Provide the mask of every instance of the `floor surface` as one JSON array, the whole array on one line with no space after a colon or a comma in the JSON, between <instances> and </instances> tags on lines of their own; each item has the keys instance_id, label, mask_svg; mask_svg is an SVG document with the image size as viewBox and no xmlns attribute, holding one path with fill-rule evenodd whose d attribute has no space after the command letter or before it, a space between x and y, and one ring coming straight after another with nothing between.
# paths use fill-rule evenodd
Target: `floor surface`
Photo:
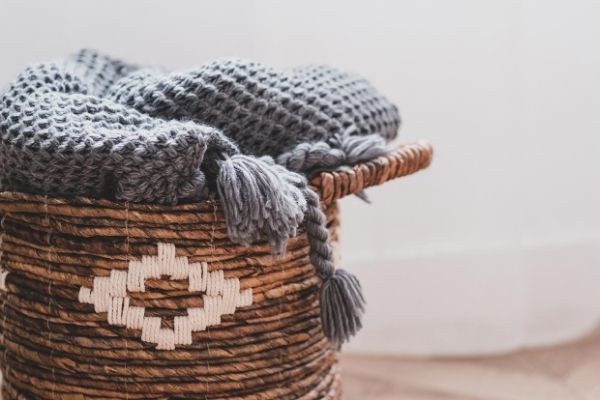
<instances>
[{"instance_id":1,"label":"floor surface","mask_svg":"<svg viewBox=\"0 0 600 400\"><path fill-rule=\"evenodd\" d=\"M500 356L434 359L426 359L379 356L342 355L342 362L344 381L344 400L459 400L600 400L600 330L579 341L554 347L526 350Z\"/></svg>"}]
</instances>

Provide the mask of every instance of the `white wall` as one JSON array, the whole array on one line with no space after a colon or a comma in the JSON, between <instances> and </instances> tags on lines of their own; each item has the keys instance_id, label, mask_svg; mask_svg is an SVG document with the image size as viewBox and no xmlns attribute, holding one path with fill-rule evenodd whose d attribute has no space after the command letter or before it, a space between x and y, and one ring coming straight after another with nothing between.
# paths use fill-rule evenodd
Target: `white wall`
<instances>
[{"instance_id":1,"label":"white wall","mask_svg":"<svg viewBox=\"0 0 600 400\"><path fill-rule=\"evenodd\" d=\"M504 350L527 344L541 344L574 337L595 325L600 311L600 190L598 186L600 145L600 45L600 3L594 1L488 0L315 1L289 2L275 1L46 1L0 0L0 86L8 82L27 63L61 56L87 45L140 63L161 64L174 68L189 67L223 55L248 57L279 66L309 62L330 63L362 74L375 82L400 108L404 118L402 141L428 137L437 149L431 170L372 191L373 207L352 199L344 201L344 264L361 276L370 304L365 329L349 348L353 350L431 354L465 353Z\"/></svg>"}]
</instances>

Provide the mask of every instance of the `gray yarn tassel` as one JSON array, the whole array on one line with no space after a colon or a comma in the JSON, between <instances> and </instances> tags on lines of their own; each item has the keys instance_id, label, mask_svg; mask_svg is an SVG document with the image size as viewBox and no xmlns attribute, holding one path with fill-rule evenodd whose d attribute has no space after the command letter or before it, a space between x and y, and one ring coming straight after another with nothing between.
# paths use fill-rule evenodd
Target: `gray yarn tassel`
<instances>
[{"instance_id":1,"label":"gray yarn tassel","mask_svg":"<svg viewBox=\"0 0 600 400\"><path fill-rule=\"evenodd\" d=\"M296 234L297 228L304 218L307 205L304 195L300 187L306 186L306 180L303 176L290 171L281 166L275 164L271 157L264 157L258 158L237 154L220 162L220 167L217 178L217 190L222 201L227 222L229 237L235 242L247 245L265 239L269 240L275 254L284 254L288 239Z\"/></svg>"},{"instance_id":2,"label":"gray yarn tassel","mask_svg":"<svg viewBox=\"0 0 600 400\"><path fill-rule=\"evenodd\" d=\"M310 256L311 262L315 268L317 273L323 282L320 297L321 319L323 332L330 341L339 347L357 333L362 326L362 316L365 311L365 301L360 283L354 275L342 269L335 269L331 247L329 243L329 233L326 227L326 218L320 207L319 195L306 187L303 191L306 198L308 207L305 217L305 225L311 249Z\"/></svg>"},{"instance_id":3,"label":"gray yarn tassel","mask_svg":"<svg viewBox=\"0 0 600 400\"><path fill-rule=\"evenodd\" d=\"M332 249L329 243L329 233L326 226L326 218L321 208L319 196L309 188L305 177L276 164L270 157L257 158L238 154L219 161L219 171L217 177L217 190L222 201L228 228L228 233L232 241L248 245L265 238L269 240L276 254L284 253L288 238L295 235L298 225L304 222L310 247L310 260L322 282L320 298L322 328L325 335L334 345L339 346L350 339L361 327L361 319L365 309L365 302L360 284L355 276L334 266Z\"/></svg>"}]
</instances>

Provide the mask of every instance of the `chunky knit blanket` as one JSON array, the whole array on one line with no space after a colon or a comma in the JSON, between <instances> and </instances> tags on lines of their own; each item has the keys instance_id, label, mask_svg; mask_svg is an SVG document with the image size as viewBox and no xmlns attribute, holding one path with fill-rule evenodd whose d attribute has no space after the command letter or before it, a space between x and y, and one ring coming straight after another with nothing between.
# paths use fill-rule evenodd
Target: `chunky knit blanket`
<instances>
[{"instance_id":1,"label":"chunky knit blanket","mask_svg":"<svg viewBox=\"0 0 600 400\"><path fill-rule=\"evenodd\" d=\"M34 65L25 69L0 97L0 189L60 196L91 196L126 201L171 204L218 196L223 203L231 239L246 244L269 239L277 253L284 251L287 239L304 223L311 243L311 259L333 298L336 292L347 292L346 303L338 298L323 315L331 322L325 329L332 340L342 342L359 327L362 298L356 278L340 270L334 271L323 217L317 195L308 189L306 177L315 171L338 168L381 155L386 152L386 143L396 136L400 122L398 110L365 80L326 66L308 66L279 71L259 63L237 60L215 61L187 71L170 72L157 68L142 68L86 49L62 60Z\"/></svg>"}]
</instances>

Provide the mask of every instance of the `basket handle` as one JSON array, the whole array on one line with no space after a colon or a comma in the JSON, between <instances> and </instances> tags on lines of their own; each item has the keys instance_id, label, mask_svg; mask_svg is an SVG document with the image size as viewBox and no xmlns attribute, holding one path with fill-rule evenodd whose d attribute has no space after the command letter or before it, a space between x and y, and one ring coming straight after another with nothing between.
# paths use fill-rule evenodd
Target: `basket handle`
<instances>
[{"instance_id":1,"label":"basket handle","mask_svg":"<svg viewBox=\"0 0 600 400\"><path fill-rule=\"evenodd\" d=\"M360 192L368 187L380 185L390 180L409 175L426 168L430 165L433 154L433 147L426 141L401 145L390 153L370 161L358 164L346 170L322 172L310 181L311 185L321 196L322 201L326 204L331 204L342 197Z\"/></svg>"}]
</instances>

